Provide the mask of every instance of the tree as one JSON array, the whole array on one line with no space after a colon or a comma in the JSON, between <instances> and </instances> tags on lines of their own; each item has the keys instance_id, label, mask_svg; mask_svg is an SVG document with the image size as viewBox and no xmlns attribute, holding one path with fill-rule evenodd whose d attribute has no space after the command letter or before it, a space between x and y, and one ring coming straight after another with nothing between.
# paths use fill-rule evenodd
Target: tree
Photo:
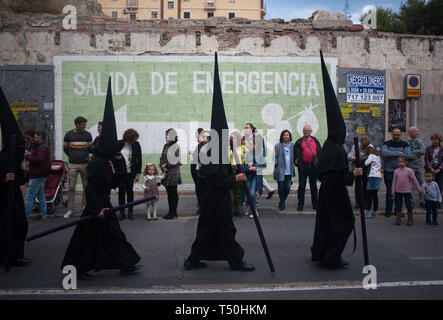
<instances>
[{"instance_id":1,"label":"tree","mask_svg":"<svg viewBox=\"0 0 443 320\"><path fill-rule=\"evenodd\" d=\"M377 26L377 30L384 32L405 33L406 29L398 13L396 13L392 8L387 8L377 7L376 10ZM363 22L363 20L369 13L361 16L360 21Z\"/></svg>"},{"instance_id":2,"label":"tree","mask_svg":"<svg viewBox=\"0 0 443 320\"><path fill-rule=\"evenodd\" d=\"M399 13L400 17L406 28L406 32L412 34L425 34L426 32L425 24L427 12L426 4L426 0L407 0L407 2L401 4Z\"/></svg>"}]
</instances>

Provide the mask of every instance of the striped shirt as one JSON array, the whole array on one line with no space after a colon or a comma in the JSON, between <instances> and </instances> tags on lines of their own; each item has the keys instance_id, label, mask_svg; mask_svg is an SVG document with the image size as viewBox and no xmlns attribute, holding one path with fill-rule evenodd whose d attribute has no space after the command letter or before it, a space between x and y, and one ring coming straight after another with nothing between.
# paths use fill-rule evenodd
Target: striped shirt
<instances>
[{"instance_id":1,"label":"striped shirt","mask_svg":"<svg viewBox=\"0 0 443 320\"><path fill-rule=\"evenodd\" d=\"M69 163L76 164L84 164L89 162L89 158L90 148L92 144L92 138L91 134L87 131L79 132L74 131L76 130L71 130L66 133L64 139L64 152L68 155L69 159Z\"/></svg>"}]
</instances>

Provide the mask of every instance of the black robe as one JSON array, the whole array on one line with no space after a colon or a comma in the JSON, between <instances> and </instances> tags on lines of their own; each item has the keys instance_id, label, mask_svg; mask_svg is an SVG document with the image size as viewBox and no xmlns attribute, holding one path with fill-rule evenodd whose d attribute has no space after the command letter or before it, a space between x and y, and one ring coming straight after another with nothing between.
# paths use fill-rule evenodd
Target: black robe
<instances>
[{"instance_id":1,"label":"black robe","mask_svg":"<svg viewBox=\"0 0 443 320\"><path fill-rule=\"evenodd\" d=\"M28 222L26 217L24 200L19 186L24 184L24 174L17 163L14 187L14 205L12 225L12 237L10 262L12 263L18 259L24 258L24 251L25 241L28 230ZM6 173L10 171L8 168L10 152L4 152L6 151L0 153L0 233L0 262L3 263L5 251L6 221L9 184L5 182Z\"/></svg>"},{"instance_id":2,"label":"black robe","mask_svg":"<svg viewBox=\"0 0 443 320\"><path fill-rule=\"evenodd\" d=\"M88 183L86 191L86 196L87 204L82 216L93 216L92 220L90 220L77 226L73 234L63 260L62 264L62 268L67 265L71 265L75 266L78 272L83 273L93 270L98 271L106 269L122 269L134 266L141 259L132 246L128 243L125 235L121 229L116 213L108 214L104 219L96 218L103 208L111 208L110 197L110 190L112 179L107 171L109 167L106 162L98 157L96 157L88 168Z\"/></svg>"},{"instance_id":3,"label":"black robe","mask_svg":"<svg viewBox=\"0 0 443 320\"><path fill-rule=\"evenodd\" d=\"M240 263L243 259L244 251L240 245L235 241L236 229L233 222L232 217L231 201L229 191L235 184L236 180L231 165L203 165L199 171L199 180L201 183L201 211L198 223L196 238L191 249L190 258L211 261L227 260L231 263Z\"/></svg>"},{"instance_id":4,"label":"black robe","mask_svg":"<svg viewBox=\"0 0 443 320\"><path fill-rule=\"evenodd\" d=\"M330 155L329 160L329 165L343 161L343 166L336 165L334 170L332 166L325 166L325 171L319 173L319 179L321 183L319 194L313 245L311 249L312 255L312 261L319 261L326 264L336 264L340 263L342 253L346 245L347 241L353 230L355 222L355 219L349 195L346 186L352 186L354 178L353 173L348 170L345 152L336 147L334 151L332 149L321 151Z\"/></svg>"}]
</instances>

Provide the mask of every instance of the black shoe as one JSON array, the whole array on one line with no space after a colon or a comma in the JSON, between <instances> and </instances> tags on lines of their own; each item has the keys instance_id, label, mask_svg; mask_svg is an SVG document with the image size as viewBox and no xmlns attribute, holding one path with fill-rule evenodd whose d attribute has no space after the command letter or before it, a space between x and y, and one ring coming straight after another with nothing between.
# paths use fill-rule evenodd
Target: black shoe
<instances>
[{"instance_id":1,"label":"black shoe","mask_svg":"<svg viewBox=\"0 0 443 320\"><path fill-rule=\"evenodd\" d=\"M340 264L343 266L348 266L350 263L348 261L342 260L341 259Z\"/></svg>"},{"instance_id":2,"label":"black shoe","mask_svg":"<svg viewBox=\"0 0 443 320\"><path fill-rule=\"evenodd\" d=\"M183 268L186 270L201 269L206 267L207 265L199 260L189 260L189 259L184 262Z\"/></svg>"},{"instance_id":3,"label":"black shoe","mask_svg":"<svg viewBox=\"0 0 443 320\"><path fill-rule=\"evenodd\" d=\"M242 217L242 215L240 213L236 212L235 212L232 214L236 217Z\"/></svg>"},{"instance_id":4,"label":"black shoe","mask_svg":"<svg viewBox=\"0 0 443 320\"><path fill-rule=\"evenodd\" d=\"M432 223L434 226L438 226L439 225L437 221L435 221Z\"/></svg>"},{"instance_id":5,"label":"black shoe","mask_svg":"<svg viewBox=\"0 0 443 320\"><path fill-rule=\"evenodd\" d=\"M93 280L94 278L93 276L86 272L82 272L77 275L77 278L81 280Z\"/></svg>"},{"instance_id":6,"label":"black shoe","mask_svg":"<svg viewBox=\"0 0 443 320\"><path fill-rule=\"evenodd\" d=\"M278 207L280 211L286 210L285 209L285 204L281 203L280 202Z\"/></svg>"},{"instance_id":7,"label":"black shoe","mask_svg":"<svg viewBox=\"0 0 443 320\"><path fill-rule=\"evenodd\" d=\"M254 269L256 268L252 265L245 263L247 262L241 261L241 262L237 264L230 264L230 266L231 270L236 271L244 271L248 272L256 270Z\"/></svg>"},{"instance_id":8,"label":"black shoe","mask_svg":"<svg viewBox=\"0 0 443 320\"><path fill-rule=\"evenodd\" d=\"M134 265L134 266L123 268L122 268L120 273L124 276L132 274L138 270L139 270L144 266L140 265Z\"/></svg>"},{"instance_id":9,"label":"black shoe","mask_svg":"<svg viewBox=\"0 0 443 320\"><path fill-rule=\"evenodd\" d=\"M273 192L269 192L267 197L265 198L267 199L269 199L267 200L271 199L275 192L276 191L271 191Z\"/></svg>"},{"instance_id":10,"label":"black shoe","mask_svg":"<svg viewBox=\"0 0 443 320\"><path fill-rule=\"evenodd\" d=\"M303 211L303 207L302 206L298 206L297 209L297 211Z\"/></svg>"},{"instance_id":11,"label":"black shoe","mask_svg":"<svg viewBox=\"0 0 443 320\"><path fill-rule=\"evenodd\" d=\"M316 211L317 209L317 205L313 205L313 210Z\"/></svg>"},{"instance_id":12,"label":"black shoe","mask_svg":"<svg viewBox=\"0 0 443 320\"><path fill-rule=\"evenodd\" d=\"M177 218L177 214L169 214L165 216L162 218L166 220L170 220L176 218Z\"/></svg>"},{"instance_id":13,"label":"black shoe","mask_svg":"<svg viewBox=\"0 0 443 320\"><path fill-rule=\"evenodd\" d=\"M12 263L12 266L19 267L25 267L30 266L32 262L29 260L25 258L20 258L22 259L18 259Z\"/></svg>"},{"instance_id":14,"label":"black shoe","mask_svg":"<svg viewBox=\"0 0 443 320\"><path fill-rule=\"evenodd\" d=\"M132 212L129 212L128 215L128 219L132 221L133 219L134 221L134 217Z\"/></svg>"},{"instance_id":15,"label":"black shoe","mask_svg":"<svg viewBox=\"0 0 443 320\"><path fill-rule=\"evenodd\" d=\"M125 212L120 212L119 217L119 219L120 221L125 219L126 217L124 213Z\"/></svg>"}]
</instances>

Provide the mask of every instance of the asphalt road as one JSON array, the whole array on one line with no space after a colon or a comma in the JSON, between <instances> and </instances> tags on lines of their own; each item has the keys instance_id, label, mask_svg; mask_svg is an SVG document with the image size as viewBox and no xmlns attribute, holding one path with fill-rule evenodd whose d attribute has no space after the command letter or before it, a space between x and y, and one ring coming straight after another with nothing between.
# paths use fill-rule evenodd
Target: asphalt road
<instances>
[{"instance_id":1,"label":"asphalt road","mask_svg":"<svg viewBox=\"0 0 443 320\"><path fill-rule=\"evenodd\" d=\"M234 219L237 230L237 240L245 250L245 260L256 266L256 271L247 273L230 270L226 262L208 262L208 267L202 270L184 271L182 266L195 236L197 221L195 196L180 196L179 219L171 220L145 221L143 206L135 210L136 220L123 220L121 225L131 243L142 258L143 269L135 275L122 277L117 270L97 272L93 281L78 281L78 291L65 291L62 286L63 276L60 265L73 229L67 229L52 235L31 242L26 245L26 257L33 261L32 266L25 268L13 268L9 274L0 271L0 299L106 299L201 300L253 300L370 299L379 300L402 299L443 299L443 228L438 226L426 226L423 211L418 210L413 227L395 226L393 218L378 217L367 220L369 242L370 264L376 267L378 290L366 290L362 287L363 275L363 259L359 217L356 221L357 239L357 253L349 256L354 244L351 236L343 258L352 264L345 270L328 270L320 269L310 261L310 248L312 244L315 216L309 204L301 215L296 210L295 196L291 195L287 204L287 209L281 213L276 210L278 197L260 201L260 219L276 270L273 275L269 270L257 233L254 222L246 216ZM64 209L58 208L55 217L45 221L30 221L29 235L66 222L62 217ZM166 215L167 201L164 195L160 200L159 215Z\"/></svg>"}]
</instances>

